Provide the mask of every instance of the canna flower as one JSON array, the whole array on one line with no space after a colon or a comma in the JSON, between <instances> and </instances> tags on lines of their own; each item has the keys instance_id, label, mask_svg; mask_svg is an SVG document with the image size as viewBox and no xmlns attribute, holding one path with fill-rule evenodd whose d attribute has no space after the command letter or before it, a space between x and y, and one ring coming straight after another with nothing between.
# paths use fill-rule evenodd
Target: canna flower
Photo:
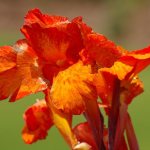
<instances>
[{"instance_id":1,"label":"canna flower","mask_svg":"<svg viewBox=\"0 0 150 150\"><path fill-rule=\"evenodd\" d=\"M128 119L130 123L131 121L129 118L127 111L127 107L131 102L133 98L143 92L143 85L139 78L137 74L150 64L150 49L149 47L144 49L130 52L125 52L127 53L123 55L116 61L115 61L113 65L109 68L108 67L100 68L95 76L94 83L97 89L99 95L103 103L104 104L108 106L106 109L107 113L109 116L109 124L110 134L114 133L113 137L109 136L111 139L108 140L113 143L109 143L111 147L113 145L116 149L122 144L120 143L124 141L123 134L123 133L126 128L126 123L128 127ZM129 144L131 150L133 146L138 149L138 145L136 139L133 128L132 130L128 128L127 136L130 135Z\"/></svg>"},{"instance_id":2,"label":"canna flower","mask_svg":"<svg viewBox=\"0 0 150 150\"><path fill-rule=\"evenodd\" d=\"M40 92L44 92L44 99L38 101L27 109L24 114L25 125L22 131L22 137L26 144L31 144L46 137L50 128L55 125L72 150L105 150L110 149L119 150L127 150L127 144L123 134L126 129L126 132L130 150L138 149L138 145L130 117L127 111L128 106L136 96L143 92L143 85L137 74L150 64L150 47L140 50L130 52L118 46L113 42L109 40L104 36L95 32L83 22L81 17L77 17L70 21L66 17L58 16L50 16L46 14L42 14L39 9L34 9L29 11L25 17L25 22L21 30L26 38L16 42L13 46L6 46L0 47L0 101L8 98L11 103L30 94ZM72 125L73 115L84 115L87 121L86 123L82 123L74 127ZM108 116L108 129L105 128L101 109L104 107ZM99 104L99 97L101 101Z\"/></svg>"},{"instance_id":3,"label":"canna flower","mask_svg":"<svg viewBox=\"0 0 150 150\"><path fill-rule=\"evenodd\" d=\"M90 82L86 75L90 76L91 71L90 71L89 67L84 67L82 63L78 63L80 57L79 53L83 48L85 43L86 35L90 32L92 32L90 28L85 25L80 18L76 18L70 22L66 18L60 17L59 18L51 17L51 19L47 16L42 14L37 9L29 12L25 19L25 24L21 30L24 34L29 43L34 50L38 57L38 63L42 72L43 77L48 81L48 87L52 86L51 88L50 97L47 101L50 107L54 107L60 111L60 107L62 107L61 111L70 115L79 114L83 113L86 109L89 114L89 109L96 111L96 113L90 114L90 118L93 118L93 114L95 115L95 124L97 124L97 120L101 124L100 116L98 108L96 101L98 97L94 91L94 87L88 83L86 84L83 82ZM97 126L97 130L99 130L95 132L95 138L97 139L101 138L102 127ZM75 85L75 81L79 82L80 77L81 79L81 83L84 86L80 88L79 84ZM87 98L89 94L89 100L92 100L94 102L85 102L85 98ZM72 94L77 94L74 100ZM64 73L64 76L59 77L59 75ZM79 73L79 69L83 70L83 72ZM71 79L71 75L75 75L73 79ZM71 81L69 83L67 87L68 79ZM66 81L63 81L63 77L65 77ZM94 103L91 108L90 103ZM64 93L64 95L60 95L60 93ZM99 144L99 140L97 140L97 144ZM77 66L77 68L74 69L74 66ZM57 87L60 87L59 90L57 90ZM81 91L79 94L79 87ZM88 104L90 106L84 106ZM58 81L56 84L56 79Z\"/></svg>"},{"instance_id":4,"label":"canna flower","mask_svg":"<svg viewBox=\"0 0 150 150\"><path fill-rule=\"evenodd\" d=\"M84 113L88 119L93 129L95 135L95 139L99 148L103 145L102 129L103 127L100 114L97 103L97 95L94 86L90 83L92 79L92 71L90 66L85 65L81 62L79 52L83 49L87 34L93 31L82 22L81 18L76 18L70 22L66 17L56 16L49 16L41 13L37 8L33 10L29 11L25 18L25 23L21 30L24 35L25 35L26 39L18 41L14 46L8 47L0 47L1 56L0 58L4 63L0 64L2 67L0 75L0 96L1 100L5 99L9 97L11 102L13 102L27 95L41 91L43 91L45 95L45 101L51 115L51 119L69 145L73 148L79 143L72 131L71 122L72 115ZM23 130L23 138L26 143L32 143L40 139L44 139L52 123L48 121L50 125L46 127L41 125L45 122L40 119L38 110L44 107L43 104L36 105L32 107L25 113L24 118L26 121L26 125ZM35 123L43 127L37 129L33 124L33 129L30 125ZM30 115L30 110L34 111L37 107L37 111ZM10 82L11 75L16 77ZM78 84L74 85L79 81L82 86ZM60 77L62 82L58 82ZM94 122L90 119L95 118ZM60 90L58 87L58 83L60 85ZM63 94L65 90L67 95ZM70 77L75 74L74 78ZM95 126L96 124L96 131L94 131ZM28 117L28 113L32 118ZM79 69L83 70L81 73ZM72 96L76 94L77 97ZM71 98L75 98L72 101ZM42 116L45 114L39 114Z\"/></svg>"}]
</instances>

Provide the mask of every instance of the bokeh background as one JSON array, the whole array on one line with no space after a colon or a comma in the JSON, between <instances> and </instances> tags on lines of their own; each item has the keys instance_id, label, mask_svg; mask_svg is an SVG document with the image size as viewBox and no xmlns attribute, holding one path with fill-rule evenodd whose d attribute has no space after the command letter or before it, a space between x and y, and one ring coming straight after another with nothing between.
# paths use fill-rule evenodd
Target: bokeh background
<instances>
[{"instance_id":1,"label":"bokeh background","mask_svg":"<svg viewBox=\"0 0 150 150\"><path fill-rule=\"evenodd\" d=\"M39 8L45 13L67 16L71 19L77 16L83 16L85 22L92 27L94 31L101 33L107 36L107 37L125 48L130 50L135 49L140 49L149 45L150 45L150 1L148 0L103 0L0 0L0 46L5 45L11 45L18 39L23 38L23 35L19 32L20 28L23 24L23 18L26 13L29 9L35 8ZM22 141L21 136L21 130L23 126L23 122L22 115L24 111L27 107L35 102L36 98L41 98L44 96L41 94L35 94L27 97L15 103L10 103L6 100L0 102L0 150L8 150L12 149L17 150L39 150L43 149L60 150L70 150L66 144L57 131L54 126L49 132L47 139L38 142L32 145L27 145ZM131 113L132 119L140 146L140 150L148 150L150 147L150 79L150 67L143 72L140 76L144 83L145 87L145 92L135 99L129 107L129 112ZM75 119L75 123L84 118L76 116Z\"/></svg>"}]
</instances>

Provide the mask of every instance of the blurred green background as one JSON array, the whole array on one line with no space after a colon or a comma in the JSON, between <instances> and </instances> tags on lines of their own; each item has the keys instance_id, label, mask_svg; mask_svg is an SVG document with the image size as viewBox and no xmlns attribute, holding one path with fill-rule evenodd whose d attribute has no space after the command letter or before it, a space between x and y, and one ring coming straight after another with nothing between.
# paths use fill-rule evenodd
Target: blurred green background
<instances>
[{"instance_id":1,"label":"blurred green background","mask_svg":"<svg viewBox=\"0 0 150 150\"><path fill-rule=\"evenodd\" d=\"M42 0L44 1L36 0L0 0L0 46L5 45L9 45L13 44L16 40L23 37L19 31L19 30L23 23L23 18L27 11L30 9L37 7L39 8L45 13L68 16L70 19L76 16L83 16L85 22L92 27L94 31L101 33L105 35L110 39L127 49L140 49L149 45L150 45L150 0L121 0L123 1L117 0ZM43 98L42 94L38 94L29 96L15 103L10 103L6 100L0 102L0 150L8 150L12 149L17 150L39 150L43 149L62 150L70 150L66 144L61 137L58 132L54 126L49 132L49 134L46 140L43 140L31 145L27 145L22 141L21 136L21 130L23 126L23 122L22 115L25 109L29 106L35 102L36 98ZM150 121L149 117L150 113L150 100L149 102L150 94L150 80L149 76L150 72L150 67L143 72L140 76L144 83L145 87L145 92L135 99L129 107L129 111L132 117L133 122L140 146L140 150L148 150L150 147ZM77 122L83 118L77 116L74 121Z\"/></svg>"}]
</instances>

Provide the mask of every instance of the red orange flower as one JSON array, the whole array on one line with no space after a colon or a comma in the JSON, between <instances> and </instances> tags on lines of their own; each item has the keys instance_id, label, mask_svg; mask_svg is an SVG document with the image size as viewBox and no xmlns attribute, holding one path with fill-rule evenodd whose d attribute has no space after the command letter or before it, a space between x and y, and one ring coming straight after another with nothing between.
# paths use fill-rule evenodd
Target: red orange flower
<instances>
[{"instance_id":1,"label":"red orange flower","mask_svg":"<svg viewBox=\"0 0 150 150\"><path fill-rule=\"evenodd\" d=\"M42 14L39 9L33 9L27 13L24 24L20 31L25 35L25 40L20 40L12 46L6 46L0 47L0 100L10 98L10 101L15 101L27 95L41 91L45 94L45 99L38 102L27 109L24 115L25 125L22 132L22 136L25 142L29 144L41 139L46 139L48 129L54 124L69 145L71 149L78 150L103 150L107 149L122 150L127 150L127 144L124 135L124 130L126 130L129 146L131 150L138 149L138 145L130 117L127 111L128 106L131 102L133 98L143 92L143 87L142 83L138 77L138 73L150 64L150 47L140 50L129 52L118 46L113 42L109 40L104 36L95 32L83 22L81 17L77 17L70 21L66 17L58 16L50 16L46 14ZM80 115L82 114L86 117L87 123L80 124L73 129L72 124L73 115ZM99 110L99 105L104 106L108 116L108 131L104 125L103 116L101 112L102 106ZM100 104L98 98L102 99Z\"/></svg>"}]
</instances>

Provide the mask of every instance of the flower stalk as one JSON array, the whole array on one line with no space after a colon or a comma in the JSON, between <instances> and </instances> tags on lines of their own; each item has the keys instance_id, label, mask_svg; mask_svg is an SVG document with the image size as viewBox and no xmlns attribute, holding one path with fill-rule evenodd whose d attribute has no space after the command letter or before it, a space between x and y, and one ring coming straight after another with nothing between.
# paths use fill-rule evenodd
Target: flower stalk
<instances>
[{"instance_id":1,"label":"flower stalk","mask_svg":"<svg viewBox=\"0 0 150 150\"><path fill-rule=\"evenodd\" d=\"M115 140L114 149L117 150L123 145L121 145L122 143L123 140L124 142L123 146L127 144L125 142L124 131L126 126L127 120L127 105L125 103L121 103L121 105L119 111L119 115L117 125L116 127L117 131L116 129Z\"/></svg>"},{"instance_id":2,"label":"flower stalk","mask_svg":"<svg viewBox=\"0 0 150 150\"><path fill-rule=\"evenodd\" d=\"M129 145L130 149L131 150L139 150L139 146L138 143L134 130L131 119L128 113L127 117L126 130L126 132Z\"/></svg>"},{"instance_id":3,"label":"flower stalk","mask_svg":"<svg viewBox=\"0 0 150 150\"><path fill-rule=\"evenodd\" d=\"M114 82L115 83L114 85L114 89L112 99L112 103L110 108L108 122L109 138L109 150L114 150L115 139L117 127L117 124L119 116L120 100L120 83L119 79L116 78Z\"/></svg>"},{"instance_id":4,"label":"flower stalk","mask_svg":"<svg viewBox=\"0 0 150 150\"><path fill-rule=\"evenodd\" d=\"M98 104L97 102L92 100L88 100L86 104L86 109L84 114L92 130L95 141L97 145L97 149L100 150L105 150L105 146L103 140L103 134L104 124L103 117L99 109Z\"/></svg>"}]
</instances>

